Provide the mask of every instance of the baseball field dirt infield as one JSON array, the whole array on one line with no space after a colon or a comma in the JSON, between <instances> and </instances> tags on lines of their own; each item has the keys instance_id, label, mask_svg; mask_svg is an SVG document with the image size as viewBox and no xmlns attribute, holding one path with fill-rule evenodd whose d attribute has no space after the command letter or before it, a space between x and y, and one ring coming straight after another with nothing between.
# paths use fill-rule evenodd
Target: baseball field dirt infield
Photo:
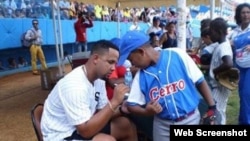
<instances>
[{"instance_id":1,"label":"baseball field dirt infield","mask_svg":"<svg viewBox=\"0 0 250 141\"><path fill-rule=\"evenodd\" d=\"M0 141L37 141L36 135L32 125L30 111L33 106L38 103L44 103L44 101L49 94L49 90L43 90L41 86L41 80L40 75L34 75L30 72L24 72L2 77L0 79L0 136ZM66 64L65 69L66 74L71 71L71 66Z\"/></svg>"}]
</instances>

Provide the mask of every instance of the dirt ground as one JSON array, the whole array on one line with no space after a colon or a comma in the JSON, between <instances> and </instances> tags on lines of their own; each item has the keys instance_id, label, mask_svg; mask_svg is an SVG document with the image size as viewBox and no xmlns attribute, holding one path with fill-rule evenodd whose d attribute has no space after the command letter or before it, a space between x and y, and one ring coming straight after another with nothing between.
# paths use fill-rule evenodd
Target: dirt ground
<instances>
[{"instance_id":1,"label":"dirt ground","mask_svg":"<svg viewBox=\"0 0 250 141\"><path fill-rule=\"evenodd\" d=\"M31 109L35 104L39 103L43 103L47 96L48 96L49 90L42 90L41 86L41 82L40 75L34 75L30 72L22 72L24 73L19 73L7 76L0 78L0 131L0 141L35 141L37 140L33 126L31 121L31 117L30 113ZM68 64L65 68L65 72L67 73L71 71L71 68Z\"/></svg>"}]
</instances>

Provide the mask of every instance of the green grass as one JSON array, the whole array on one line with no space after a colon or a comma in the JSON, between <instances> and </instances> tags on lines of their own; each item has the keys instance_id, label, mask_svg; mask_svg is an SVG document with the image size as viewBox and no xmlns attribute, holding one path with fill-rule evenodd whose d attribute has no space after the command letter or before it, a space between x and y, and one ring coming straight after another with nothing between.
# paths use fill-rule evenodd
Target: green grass
<instances>
[{"instance_id":1,"label":"green grass","mask_svg":"<svg viewBox=\"0 0 250 141\"><path fill-rule=\"evenodd\" d=\"M238 123L239 106L239 98L237 90L234 91L233 90L228 100L227 109L227 124L232 125L237 125Z\"/></svg>"}]
</instances>

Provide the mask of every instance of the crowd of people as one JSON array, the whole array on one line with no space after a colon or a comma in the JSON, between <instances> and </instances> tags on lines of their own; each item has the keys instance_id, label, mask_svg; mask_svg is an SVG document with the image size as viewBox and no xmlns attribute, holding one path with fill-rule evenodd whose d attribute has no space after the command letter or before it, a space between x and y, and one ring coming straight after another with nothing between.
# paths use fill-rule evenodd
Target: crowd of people
<instances>
[{"instance_id":1,"label":"crowd of people","mask_svg":"<svg viewBox=\"0 0 250 141\"><path fill-rule=\"evenodd\" d=\"M176 11L176 7L172 6L168 7L164 6L158 7L128 7L122 8L114 7L110 7L103 5L99 5L89 4L72 0L60 0L57 4L54 0L52 6L49 0L3 0L0 4L0 18L30 18L49 19L53 19L53 11L55 16L59 14L56 12L60 11L60 15L61 19L77 19L78 13L80 12L86 15L91 15L93 20L98 21L113 21L130 22L135 20L152 23L153 16L158 16L164 21L170 21L175 18L174 14ZM203 12L205 11L199 12L196 7L200 6L193 6L193 5L186 8L187 12L194 11L199 14L192 15L192 19L193 18L201 20L208 17L209 11ZM232 13L220 15L217 9L214 14L218 16L222 16L230 21L233 19ZM55 9L52 11L52 7Z\"/></svg>"},{"instance_id":2,"label":"crowd of people","mask_svg":"<svg viewBox=\"0 0 250 141\"><path fill-rule=\"evenodd\" d=\"M130 22L136 19L146 22L152 21L152 18L156 15L160 17L164 20L166 20L174 16L170 13L175 11L175 8L169 9L164 8L164 10L160 7L138 7L130 8L128 7L124 8L110 7L103 5L98 5L88 4L71 0L60 0L57 4L54 0L52 6L49 0L6 0L1 2L0 9L0 18L30 18L49 19L53 19L53 11L55 16L58 16L57 12L60 11L60 15L61 19L77 19L78 13L80 12L86 15L91 15L93 20L100 21L126 21ZM52 7L55 9L52 11Z\"/></svg>"}]
</instances>

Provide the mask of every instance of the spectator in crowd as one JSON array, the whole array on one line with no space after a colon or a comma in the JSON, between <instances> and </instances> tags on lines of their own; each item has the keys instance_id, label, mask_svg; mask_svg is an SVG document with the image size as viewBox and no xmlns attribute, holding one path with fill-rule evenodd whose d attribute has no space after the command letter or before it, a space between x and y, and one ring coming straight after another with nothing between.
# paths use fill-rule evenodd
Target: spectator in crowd
<instances>
[{"instance_id":1,"label":"spectator in crowd","mask_svg":"<svg viewBox=\"0 0 250 141\"><path fill-rule=\"evenodd\" d=\"M73 0L70 0L70 7L68 13L69 15L69 19L75 19L77 15L76 12L77 12L75 6L75 4Z\"/></svg>"},{"instance_id":2,"label":"spectator in crowd","mask_svg":"<svg viewBox=\"0 0 250 141\"><path fill-rule=\"evenodd\" d=\"M126 22L130 22L131 20L131 15L130 11L128 7L126 7L123 11L123 21Z\"/></svg>"},{"instance_id":3,"label":"spectator in crowd","mask_svg":"<svg viewBox=\"0 0 250 141\"><path fill-rule=\"evenodd\" d=\"M0 19L3 18L5 18L5 13L3 8L1 6L0 9Z\"/></svg>"},{"instance_id":4,"label":"spectator in crowd","mask_svg":"<svg viewBox=\"0 0 250 141\"><path fill-rule=\"evenodd\" d=\"M139 19L141 20L139 21L142 21L146 23L149 22L148 13L149 13L149 9L146 7L144 7L142 11Z\"/></svg>"},{"instance_id":5,"label":"spectator in crowd","mask_svg":"<svg viewBox=\"0 0 250 141\"><path fill-rule=\"evenodd\" d=\"M193 49L187 49L187 52L199 55L200 56L201 56L201 52L204 48L205 46L206 48L206 44L203 42L202 38L198 38L200 39L197 41L197 46L192 48ZM200 30L201 33L204 29L208 28L209 29L210 22L213 21L209 18L201 20L200 25L201 25Z\"/></svg>"},{"instance_id":6,"label":"spectator in crowd","mask_svg":"<svg viewBox=\"0 0 250 141\"><path fill-rule=\"evenodd\" d=\"M7 10L8 15L12 15L15 11L17 9L17 5L15 1L13 0L5 0L3 4L4 8L8 9Z\"/></svg>"},{"instance_id":7,"label":"spectator in crowd","mask_svg":"<svg viewBox=\"0 0 250 141\"><path fill-rule=\"evenodd\" d=\"M21 14L21 10L17 9L16 9L13 15L13 18L23 18Z\"/></svg>"},{"instance_id":8,"label":"spectator in crowd","mask_svg":"<svg viewBox=\"0 0 250 141\"><path fill-rule=\"evenodd\" d=\"M132 30L140 31L141 30L140 26L138 22L138 19L135 17L129 29L129 30L133 31Z\"/></svg>"},{"instance_id":9,"label":"spectator in crowd","mask_svg":"<svg viewBox=\"0 0 250 141\"><path fill-rule=\"evenodd\" d=\"M150 40L149 38L152 48L153 46L155 50L161 50L161 47L159 43L159 37L160 35L153 32L149 34L150 38Z\"/></svg>"},{"instance_id":10,"label":"spectator in crowd","mask_svg":"<svg viewBox=\"0 0 250 141\"><path fill-rule=\"evenodd\" d=\"M192 43L193 37L192 28L189 20L188 22L187 20L186 25L186 48L187 50L192 48Z\"/></svg>"},{"instance_id":11,"label":"spectator in crowd","mask_svg":"<svg viewBox=\"0 0 250 141\"><path fill-rule=\"evenodd\" d=\"M227 27L228 29L227 22L222 18L217 18L213 20L212 20L209 27L209 36L213 43L218 43L218 46L215 47L212 56L209 72L210 80L210 84L212 89L212 93L213 97L217 104L218 111L220 112L222 118L221 122L222 126L226 124L226 113L228 98L231 92L229 89L223 86L218 82L216 77L219 73L229 69L233 67L233 58L232 49L230 43L226 38L227 32Z\"/></svg>"},{"instance_id":12,"label":"spectator in crowd","mask_svg":"<svg viewBox=\"0 0 250 141\"><path fill-rule=\"evenodd\" d=\"M49 9L45 8L38 7L36 10L35 17L39 18L40 19L50 19L50 14L49 16L48 10Z\"/></svg>"},{"instance_id":13,"label":"spectator in crowd","mask_svg":"<svg viewBox=\"0 0 250 141\"><path fill-rule=\"evenodd\" d=\"M17 9L26 9L27 6L26 5L25 0L17 0Z\"/></svg>"},{"instance_id":14,"label":"spectator in crowd","mask_svg":"<svg viewBox=\"0 0 250 141\"><path fill-rule=\"evenodd\" d=\"M157 35L159 32L163 32L162 31L159 25L160 25L160 18L155 16L153 19L153 25L147 30L147 34L151 33L152 32L156 33Z\"/></svg>"},{"instance_id":15,"label":"spectator in crowd","mask_svg":"<svg viewBox=\"0 0 250 141\"><path fill-rule=\"evenodd\" d=\"M11 57L9 58L8 59L8 65L9 69L14 69L18 68L18 65L15 59L16 58Z\"/></svg>"},{"instance_id":16,"label":"spectator in crowd","mask_svg":"<svg viewBox=\"0 0 250 141\"><path fill-rule=\"evenodd\" d=\"M28 62L26 61L24 57L19 56L18 59L18 68L24 67L28 66Z\"/></svg>"},{"instance_id":17,"label":"spectator in crowd","mask_svg":"<svg viewBox=\"0 0 250 141\"><path fill-rule=\"evenodd\" d=\"M76 22L74 24L74 28L76 36L76 47L78 48L78 52L87 51L87 31L86 33L87 28L89 28L93 27L93 23L91 17L89 15L85 15L81 12L78 13L78 18ZM89 23L84 22L86 21L87 19Z\"/></svg>"},{"instance_id":18,"label":"spectator in crowd","mask_svg":"<svg viewBox=\"0 0 250 141\"><path fill-rule=\"evenodd\" d=\"M89 58L85 65L82 65L76 68L59 81L55 86L45 101L43 114L41 121L41 128L44 140L83 140L102 141L106 140L113 141L117 140L136 141L137 137L135 128L131 122L127 118L123 117L118 109L124 98L125 93L129 91L129 88L124 84L118 84L114 89L114 95L112 99L108 101L105 88L105 82L102 80L113 72L119 57L119 51L117 46L108 41L100 40L94 44Z\"/></svg>"},{"instance_id":19,"label":"spectator in crowd","mask_svg":"<svg viewBox=\"0 0 250 141\"><path fill-rule=\"evenodd\" d=\"M107 6L102 6L101 16L102 18L101 17L102 21L110 21L110 15L109 10Z\"/></svg>"},{"instance_id":20,"label":"spectator in crowd","mask_svg":"<svg viewBox=\"0 0 250 141\"><path fill-rule=\"evenodd\" d=\"M168 21L171 22L176 22L177 20L176 8L175 7L171 7L168 9L170 14L169 13Z\"/></svg>"},{"instance_id":21,"label":"spectator in crowd","mask_svg":"<svg viewBox=\"0 0 250 141\"><path fill-rule=\"evenodd\" d=\"M208 83L209 81L209 76L208 78L209 74L210 64L211 63L212 55L214 50L218 45L218 44L216 41L214 44L210 38L209 33L210 35L209 31L209 27L205 28L201 31L201 38L205 45L205 47L199 52L201 52L200 54L201 68L203 71L205 76L206 76Z\"/></svg>"},{"instance_id":22,"label":"spectator in crowd","mask_svg":"<svg viewBox=\"0 0 250 141\"><path fill-rule=\"evenodd\" d=\"M199 64L202 71L207 82L211 90L212 88L212 87L210 83L210 78L209 73L210 67L212 56L214 50L218 45L218 43L216 41L214 44L210 38L209 34L209 26L205 27L207 28L203 28L203 30L201 32L201 38L204 44L204 48L201 49L200 54L196 54L201 57L197 58L201 61L200 62ZM201 98L199 108L201 114L203 115L205 113L208 106L203 98L202 100ZM209 20L208 22L210 22Z\"/></svg>"},{"instance_id":23,"label":"spectator in crowd","mask_svg":"<svg viewBox=\"0 0 250 141\"><path fill-rule=\"evenodd\" d=\"M8 69L4 66L2 61L0 59L0 71L3 71Z\"/></svg>"},{"instance_id":24,"label":"spectator in crowd","mask_svg":"<svg viewBox=\"0 0 250 141\"><path fill-rule=\"evenodd\" d=\"M116 14L116 9L112 9L110 13L110 20L113 21L117 21L117 17L118 18Z\"/></svg>"},{"instance_id":25,"label":"spectator in crowd","mask_svg":"<svg viewBox=\"0 0 250 141\"><path fill-rule=\"evenodd\" d=\"M168 24L167 22L166 28L167 32L164 33L161 37L159 43L162 47L162 49L174 47L177 47L177 41L176 28L175 30L176 26L175 22L169 22Z\"/></svg>"},{"instance_id":26,"label":"spectator in crowd","mask_svg":"<svg viewBox=\"0 0 250 141\"><path fill-rule=\"evenodd\" d=\"M60 13L61 19L69 19L70 4L68 0L60 0L59 3Z\"/></svg>"},{"instance_id":27,"label":"spectator in crowd","mask_svg":"<svg viewBox=\"0 0 250 141\"><path fill-rule=\"evenodd\" d=\"M160 37L166 32L167 32L166 26L166 22L162 21L159 26L160 27L162 31L159 33L162 33L158 36Z\"/></svg>"},{"instance_id":28,"label":"spectator in crowd","mask_svg":"<svg viewBox=\"0 0 250 141\"><path fill-rule=\"evenodd\" d=\"M40 60L41 64L41 69L43 70L47 69L47 66L44 54L42 49L42 45L43 41L42 32L39 28L38 23L39 25L39 21L37 19L33 19L32 22L33 27L29 30L28 29L26 36L25 34L25 39L30 40L32 40L32 44L30 48L31 60L32 72L34 75L38 75L39 73L37 67L37 57Z\"/></svg>"},{"instance_id":29,"label":"spectator in crowd","mask_svg":"<svg viewBox=\"0 0 250 141\"><path fill-rule=\"evenodd\" d=\"M249 38L250 34L250 4L246 3L242 3L244 4L240 4L236 7L235 14L235 20L237 24L237 26L233 31L231 38L231 42L233 47L234 53L234 58L236 67L240 69L240 75L238 91L240 100L240 107L238 121L240 125L250 125L250 95L250 89L249 85L250 79L250 42Z\"/></svg>"},{"instance_id":30,"label":"spectator in crowd","mask_svg":"<svg viewBox=\"0 0 250 141\"><path fill-rule=\"evenodd\" d=\"M94 9L95 13L95 17L97 21L101 21L102 20L102 16L101 11L102 13L102 9L98 4L96 5L95 5Z\"/></svg>"}]
</instances>

